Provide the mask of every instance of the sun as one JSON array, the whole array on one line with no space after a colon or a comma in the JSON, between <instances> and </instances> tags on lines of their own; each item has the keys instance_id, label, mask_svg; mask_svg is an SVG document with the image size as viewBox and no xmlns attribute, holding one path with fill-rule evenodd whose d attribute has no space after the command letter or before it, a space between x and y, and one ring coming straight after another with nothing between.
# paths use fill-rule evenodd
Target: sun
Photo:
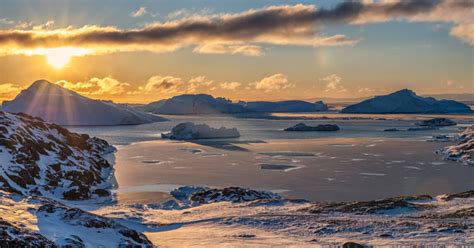
<instances>
[{"instance_id":1,"label":"sun","mask_svg":"<svg viewBox=\"0 0 474 248\"><path fill-rule=\"evenodd\" d=\"M45 56L47 63L51 66L56 69L61 69L65 67L70 61L72 57L83 56L91 52L88 49L72 47L61 47L57 48L51 48L37 49L32 53Z\"/></svg>"}]
</instances>

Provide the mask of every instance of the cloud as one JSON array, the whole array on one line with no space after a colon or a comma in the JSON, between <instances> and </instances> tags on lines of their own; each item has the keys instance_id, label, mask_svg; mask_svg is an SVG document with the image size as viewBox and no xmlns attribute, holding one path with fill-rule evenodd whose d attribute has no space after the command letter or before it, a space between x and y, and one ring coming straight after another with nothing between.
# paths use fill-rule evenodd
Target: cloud
<instances>
[{"instance_id":1,"label":"cloud","mask_svg":"<svg viewBox=\"0 0 474 248\"><path fill-rule=\"evenodd\" d=\"M146 14L147 12L146 7L142 7L144 6L140 7L138 8L140 9L136 9L138 10L132 12L131 14L130 12L130 16L135 17L140 17Z\"/></svg>"},{"instance_id":2,"label":"cloud","mask_svg":"<svg viewBox=\"0 0 474 248\"><path fill-rule=\"evenodd\" d=\"M213 84L213 82L212 80L208 80L205 76L198 76L191 78L188 82L188 86L186 90L186 91L190 93L194 93L197 92L200 87L208 87Z\"/></svg>"},{"instance_id":3,"label":"cloud","mask_svg":"<svg viewBox=\"0 0 474 248\"><path fill-rule=\"evenodd\" d=\"M148 79L147 83L143 86L138 89L144 93L150 93L155 92L159 93L172 94L195 93L200 89L212 85L213 81L208 79L204 76L197 76L187 80L181 79L183 78L173 76L169 76L155 75Z\"/></svg>"},{"instance_id":4,"label":"cloud","mask_svg":"<svg viewBox=\"0 0 474 248\"><path fill-rule=\"evenodd\" d=\"M289 82L287 76L283 74L279 73L278 73L262 79L262 80L255 82L249 84L250 88L253 88L257 90L262 90L266 92L277 91L285 89L294 87L294 85L290 83Z\"/></svg>"},{"instance_id":5,"label":"cloud","mask_svg":"<svg viewBox=\"0 0 474 248\"><path fill-rule=\"evenodd\" d=\"M220 83L219 85L222 89L229 90L235 90L242 85L240 84L242 83L236 82L222 82L224 83Z\"/></svg>"},{"instance_id":6,"label":"cloud","mask_svg":"<svg viewBox=\"0 0 474 248\"><path fill-rule=\"evenodd\" d=\"M21 90L21 89L19 86L9 83L5 84L0 84L0 99L9 99L13 97L18 94Z\"/></svg>"},{"instance_id":7,"label":"cloud","mask_svg":"<svg viewBox=\"0 0 474 248\"><path fill-rule=\"evenodd\" d=\"M145 86L140 88L141 89L148 92L153 91L157 91L167 93L175 93L179 91L179 90L185 83L181 78L170 76L165 76L157 75L148 79L148 80Z\"/></svg>"},{"instance_id":8,"label":"cloud","mask_svg":"<svg viewBox=\"0 0 474 248\"><path fill-rule=\"evenodd\" d=\"M470 45L474 45L474 23L469 23L471 24L462 24L458 25L451 29L450 34L451 35L460 39L464 42L470 44Z\"/></svg>"},{"instance_id":9,"label":"cloud","mask_svg":"<svg viewBox=\"0 0 474 248\"><path fill-rule=\"evenodd\" d=\"M371 93L375 92L375 89L364 87L359 87L357 91L359 93Z\"/></svg>"},{"instance_id":10,"label":"cloud","mask_svg":"<svg viewBox=\"0 0 474 248\"><path fill-rule=\"evenodd\" d=\"M342 78L339 76L335 74L334 74L321 78L319 78L319 81L326 83L325 88L325 92L339 92L337 93L347 92L347 89L341 84Z\"/></svg>"},{"instance_id":11,"label":"cloud","mask_svg":"<svg viewBox=\"0 0 474 248\"><path fill-rule=\"evenodd\" d=\"M157 52L173 51L184 46L197 46L196 52L222 52L237 54L260 54L258 48L251 45L262 44L321 46L354 45L359 39L351 39L342 34L324 36L321 30L327 25L359 25L392 21L425 22L445 22L452 23L451 35L472 44L472 33L474 1L470 0L386 0L384 1L345 1L336 5L332 8L317 8L313 5L300 4L272 6L230 14L212 14L185 16L179 19L162 22L151 23L143 27L125 30L114 27L93 26L69 27L54 29L44 26L39 29L14 29L0 30L0 54L16 53L37 48L45 48L71 46L78 46L91 49L93 53L124 51L145 50ZM132 13L139 15L147 11L143 7ZM232 44L242 44L240 48Z\"/></svg>"},{"instance_id":12,"label":"cloud","mask_svg":"<svg viewBox=\"0 0 474 248\"><path fill-rule=\"evenodd\" d=\"M247 56L261 56L263 55L263 51L261 47L260 46L252 45L242 45L216 44L210 43L212 44L208 44L200 45L198 46L193 49L193 52L197 53L206 54L239 54Z\"/></svg>"},{"instance_id":13,"label":"cloud","mask_svg":"<svg viewBox=\"0 0 474 248\"><path fill-rule=\"evenodd\" d=\"M84 95L116 95L120 94L125 93L130 86L128 83L123 83L116 79L109 77L100 78L94 77L87 81L74 83L63 80L56 82L56 84Z\"/></svg>"}]
</instances>

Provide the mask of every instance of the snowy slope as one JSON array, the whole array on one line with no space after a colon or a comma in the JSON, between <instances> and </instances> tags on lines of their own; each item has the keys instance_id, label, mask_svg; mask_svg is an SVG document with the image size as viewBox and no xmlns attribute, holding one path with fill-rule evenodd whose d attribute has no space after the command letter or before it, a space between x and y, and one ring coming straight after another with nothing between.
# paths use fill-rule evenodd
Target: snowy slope
<instances>
[{"instance_id":1,"label":"snowy slope","mask_svg":"<svg viewBox=\"0 0 474 248\"><path fill-rule=\"evenodd\" d=\"M54 200L42 197L29 197L19 198L17 195L5 192L0 190L0 211L3 215L0 218L0 246L3 247L153 247L151 243L145 235L121 224L111 219L93 214L77 208L67 206Z\"/></svg>"},{"instance_id":2,"label":"snowy slope","mask_svg":"<svg viewBox=\"0 0 474 248\"><path fill-rule=\"evenodd\" d=\"M435 197L426 195L416 196L403 196L371 201L328 203L313 203L300 200L285 200L272 195L260 197L261 193L248 196L254 201L237 200L246 194L245 190L234 190L225 198L224 190L212 189L205 191L195 187L187 187L177 192L187 191L191 193L191 197L185 193L183 197L174 196L185 200L204 195L204 204L200 204L195 207L180 209L176 208L165 210L153 204L113 205L94 210L94 213L111 218L120 219L123 225L137 227L146 234L149 239L157 245L168 247L182 246L187 247L219 247L223 246L234 247L248 246L267 247L340 247L347 242L353 242L365 245L392 247L410 247L418 245L452 246L459 245L474 246L474 190L457 194L443 195Z\"/></svg>"},{"instance_id":3,"label":"snowy slope","mask_svg":"<svg viewBox=\"0 0 474 248\"><path fill-rule=\"evenodd\" d=\"M106 141L96 138L91 138L87 135L72 133L58 125L44 122L40 119L23 114L14 114L6 112L0 112L0 189L25 195L42 195L73 200L80 200L110 195L108 189L112 186L108 179L113 175L113 168L102 155L116 151L114 147L110 146Z\"/></svg>"},{"instance_id":4,"label":"snowy slope","mask_svg":"<svg viewBox=\"0 0 474 248\"><path fill-rule=\"evenodd\" d=\"M404 89L387 95L378 96L344 108L341 112L344 113L468 113L472 112L469 106L462 103L451 100L439 100L429 97L423 97L416 95L416 93L408 89Z\"/></svg>"},{"instance_id":5,"label":"snowy slope","mask_svg":"<svg viewBox=\"0 0 474 248\"><path fill-rule=\"evenodd\" d=\"M11 101L4 101L1 110L16 113L22 112L34 116L39 117L46 121L55 123L61 125L128 125L148 123L165 120L164 118L140 112L130 107L124 105L120 105L107 101L93 100L61 87L61 86L51 83L45 80L40 80L33 83L28 89L24 90Z\"/></svg>"}]
</instances>

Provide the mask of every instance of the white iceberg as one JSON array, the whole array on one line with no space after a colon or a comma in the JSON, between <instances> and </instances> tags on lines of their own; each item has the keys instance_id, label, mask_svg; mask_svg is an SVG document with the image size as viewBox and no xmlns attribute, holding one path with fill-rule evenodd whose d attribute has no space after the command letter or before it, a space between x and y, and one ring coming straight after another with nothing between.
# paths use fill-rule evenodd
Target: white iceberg
<instances>
[{"instance_id":1,"label":"white iceberg","mask_svg":"<svg viewBox=\"0 0 474 248\"><path fill-rule=\"evenodd\" d=\"M340 111L343 113L471 113L472 111L470 107L465 104L451 100L437 100L431 97L423 97L416 95L416 93L408 89L404 89L387 95L378 96L347 107Z\"/></svg>"},{"instance_id":2,"label":"white iceberg","mask_svg":"<svg viewBox=\"0 0 474 248\"><path fill-rule=\"evenodd\" d=\"M175 126L170 132L161 134L162 138L165 138L179 140L209 139L224 138L236 138L240 137L240 134L236 128L227 128L223 127L217 128L212 128L205 124L197 124L190 122L184 122L186 123L181 123Z\"/></svg>"},{"instance_id":3,"label":"white iceberg","mask_svg":"<svg viewBox=\"0 0 474 248\"><path fill-rule=\"evenodd\" d=\"M233 103L229 100L221 97L214 98L213 96L205 94L185 94L170 98L150 103L142 107L145 111L157 114L188 115L191 114L207 114L230 113L237 113L244 112L244 108L237 104Z\"/></svg>"},{"instance_id":4,"label":"white iceberg","mask_svg":"<svg viewBox=\"0 0 474 248\"><path fill-rule=\"evenodd\" d=\"M140 112L128 106L114 103L110 101L104 101L91 99L78 94L77 93L45 80L40 80L33 83L28 89L24 90L11 101L4 101L1 110L16 113L22 112L37 117L39 117L48 122L52 122L61 125L134 125L167 120L158 116Z\"/></svg>"}]
</instances>

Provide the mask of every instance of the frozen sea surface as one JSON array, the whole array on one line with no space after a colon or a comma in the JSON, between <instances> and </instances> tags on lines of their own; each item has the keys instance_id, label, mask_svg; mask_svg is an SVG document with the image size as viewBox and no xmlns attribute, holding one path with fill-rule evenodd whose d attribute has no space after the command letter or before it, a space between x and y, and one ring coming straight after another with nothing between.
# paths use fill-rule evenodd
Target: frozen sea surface
<instances>
[{"instance_id":1,"label":"frozen sea surface","mask_svg":"<svg viewBox=\"0 0 474 248\"><path fill-rule=\"evenodd\" d=\"M216 187L239 186L279 192L286 197L322 201L368 200L407 194L437 194L469 190L474 188L474 168L450 161L445 161L434 152L450 142L425 142L434 135L453 135L459 131L460 126L466 126L471 124L473 116L453 116L461 125L426 131L403 131L413 126L417 120L433 116L414 116L384 115L384 119L369 119L357 120L336 115L328 119L304 120L308 125L325 124L337 124L342 130L335 132L285 132L281 130L302 121L296 120L241 119L226 116L165 116L172 121L133 126L105 127L71 127L73 131L90 134L107 140L118 147L115 169L119 187L117 191L119 198L128 201L161 201L167 199L166 194L172 185L199 185ZM206 140L189 142L162 140L159 133L168 131L177 124L185 121L204 123L216 127L236 127L241 134L241 138L224 140ZM396 128L402 131L394 132L383 132L389 128Z\"/></svg>"}]
</instances>

